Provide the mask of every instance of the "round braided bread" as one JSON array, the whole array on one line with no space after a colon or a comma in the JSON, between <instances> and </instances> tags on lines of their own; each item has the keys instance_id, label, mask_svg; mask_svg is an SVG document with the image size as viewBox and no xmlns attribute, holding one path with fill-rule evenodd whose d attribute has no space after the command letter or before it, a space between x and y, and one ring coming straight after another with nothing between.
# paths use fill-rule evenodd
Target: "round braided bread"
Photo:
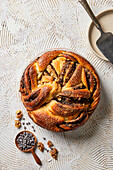
<instances>
[{"instance_id":1,"label":"round braided bread","mask_svg":"<svg viewBox=\"0 0 113 170\"><path fill-rule=\"evenodd\" d=\"M21 79L20 86L21 97L24 105L26 108L30 117L32 118L35 123L46 129L59 132L60 131L66 131L74 129L84 124L93 112L98 104L100 97L100 86L99 79L94 69L89 62L82 57L72 52L63 51L59 50L54 51L46 52L31 63L25 70Z\"/></svg>"}]
</instances>

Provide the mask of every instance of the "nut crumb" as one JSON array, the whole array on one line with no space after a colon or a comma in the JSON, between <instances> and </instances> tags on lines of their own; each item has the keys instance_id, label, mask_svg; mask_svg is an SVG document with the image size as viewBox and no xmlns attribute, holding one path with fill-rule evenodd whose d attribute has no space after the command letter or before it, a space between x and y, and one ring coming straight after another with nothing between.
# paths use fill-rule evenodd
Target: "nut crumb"
<instances>
[{"instance_id":1,"label":"nut crumb","mask_svg":"<svg viewBox=\"0 0 113 170\"><path fill-rule=\"evenodd\" d=\"M50 141L48 141L47 144L50 149L53 145L54 144Z\"/></svg>"},{"instance_id":2,"label":"nut crumb","mask_svg":"<svg viewBox=\"0 0 113 170\"><path fill-rule=\"evenodd\" d=\"M18 110L17 112L16 110L16 117L21 119L23 115L21 111L22 110Z\"/></svg>"},{"instance_id":3,"label":"nut crumb","mask_svg":"<svg viewBox=\"0 0 113 170\"><path fill-rule=\"evenodd\" d=\"M15 127L20 128L21 126L21 122L19 120L15 120Z\"/></svg>"},{"instance_id":4,"label":"nut crumb","mask_svg":"<svg viewBox=\"0 0 113 170\"><path fill-rule=\"evenodd\" d=\"M52 148L50 151L51 156L55 159L57 160L58 152L56 148Z\"/></svg>"},{"instance_id":5,"label":"nut crumb","mask_svg":"<svg viewBox=\"0 0 113 170\"><path fill-rule=\"evenodd\" d=\"M39 142L37 145L38 149L42 152L44 151L44 147L43 143Z\"/></svg>"}]
</instances>

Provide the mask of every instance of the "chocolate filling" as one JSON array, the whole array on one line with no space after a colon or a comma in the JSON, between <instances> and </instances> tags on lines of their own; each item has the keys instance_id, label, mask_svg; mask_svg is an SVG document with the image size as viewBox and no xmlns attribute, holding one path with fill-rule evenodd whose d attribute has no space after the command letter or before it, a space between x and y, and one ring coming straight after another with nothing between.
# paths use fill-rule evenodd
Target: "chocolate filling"
<instances>
[{"instance_id":1,"label":"chocolate filling","mask_svg":"<svg viewBox=\"0 0 113 170\"><path fill-rule=\"evenodd\" d=\"M86 88L83 84L79 84L78 85L71 87L75 90L80 89L86 89Z\"/></svg>"},{"instance_id":2,"label":"chocolate filling","mask_svg":"<svg viewBox=\"0 0 113 170\"><path fill-rule=\"evenodd\" d=\"M30 91L31 89L31 82L29 74L29 71L28 73L28 80L30 84Z\"/></svg>"},{"instance_id":3,"label":"chocolate filling","mask_svg":"<svg viewBox=\"0 0 113 170\"><path fill-rule=\"evenodd\" d=\"M38 91L37 91L27 99L24 100L26 101L30 101L30 102L34 100L38 95L40 91L39 89Z\"/></svg>"},{"instance_id":4,"label":"chocolate filling","mask_svg":"<svg viewBox=\"0 0 113 170\"><path fill-rule=\"evenodd\" d=\"M61 85L62 87L63 85L63 79L66 72L66 69L69 67L70 63L71 62L65 62L63 65L59 78L59 82Z\"/></svg>"},{"instance_id":5,"label":"chocolate filling","mask_svg":"<svg viewBox=\"0 0 113 170\"><path fill-rule=\"evenodd\" d=\"M46 69L50 76L57 77L58 77L58 75L54 67L50 64L46 67Z\"/></svg>"},{"instance_id":6,"label":"chocolate filling","mask_svg":"<svg viewBox=\"0 0 113 170\"><path fill-rule=\"evenodd\" d=\"M91 98L85 99L87 98L79 98L81 97L77 98L69 97L65 96L67 97L63 96L57 96L59 97L55 98L56 101L63 104L68 105L73 105L73 106L77 104L81 104L84 105L85 103L85 105L89 103L91 103L92 99L91 101Z\"/></svg>"},{"instance_id":7,"label":"chocolate filling","mask_svg":"<svg viewBox=\"0 0 113 170\"><path fill-rule=\"evenodd\" d=\"M71 125L71 129L72 128L76 126L82 122L83 121L84 121L87 115L83 115L80 119L76 120L75 118L75 122L73 121L74 122L70 122L66 123L68 122L63 122L63 123L59 125L59 124L56 125L58 128L64 131L68 131L68 128L67 130L60 126L62 125L66 125L64 126L70 127Z\"/></svg>"},{"instance_id":8,"label":"chocolate filling","mask_svg":"<svg viewBox=\"0 0 113 170\"><path fill-rule=\"evenodd\" d=\"M52 69L55 73L58 78L58 75L53 65L50 63L50 65Z\"/></svg>"},{"instance_id":9,"label":"chocolate filling","mask_svg":"<svg viewBox=\"0 0 113 170\"><path fill-rule=\"evenodd\" d=\"M45 72L50 76L52 75L45 69L44 72Z\"/></svg>"},{"instance_id":10,"label":"chocolate filling","mask_svg":"<svg viewBox=\"0 0 113 170\"><path fill-rule=\"evenodd\" d=\"M94 84L94 88L93 92L96 90L97 84L96 78L93 76Z\"/></svg>"},{"instance_id":11,"label":"chocolate filling","mask_svg":"<svg viewBox=\"0 0 113 170\"><path fill-rule=\"evenodd\" d=\"M71 65L66 76L65 83L64 85L68 82L71 77L72 76L76 66L76 63L72 64Z\"/></svg>"},{"instance_id":12,"label":"chocolate filling","mask_svg":"<svg viewBox=\"0 0 113 170\"><path fill-rule=\"evenodd\" d=\"M87 115L83 115L80 119L76 120L76 122L72 121L74 122L70 122L67 124L71 124L69 123L74 124L79 124L85 119Z\"/></svg>"}]
</instances>

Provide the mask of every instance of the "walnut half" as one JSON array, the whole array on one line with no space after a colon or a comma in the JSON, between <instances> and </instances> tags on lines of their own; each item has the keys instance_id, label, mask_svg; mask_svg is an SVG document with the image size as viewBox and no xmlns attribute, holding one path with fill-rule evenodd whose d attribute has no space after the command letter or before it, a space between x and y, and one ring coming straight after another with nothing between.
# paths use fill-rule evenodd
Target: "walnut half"
<instances>
[{"instance_id":1,"label":"walnut half","mask_svg":"<svg viewBox=\"0 0 113 170\"><path fill-rule=\"evenodd\" d=\"M38 149L42 152L44 151L44 147L43 143L39 142L37 145Z\"/></svg>"},{"instance_id":2,"label":"walnut half","mask_svg":"<svg viewBox=\"0 0 113 170\"><path fill-rule=\"evenodd\" d=\"M21 126L21 122L19 120L15 120L15 127L20 128Z\"/></svg>"},{"instance_id":3,"label":"walnut half","mask_svg":"<svg viewBox=\"0 0 113 170\"><path fill-rule=\"evenodd\" d=\"M23 115L21 111L22 110L18 110L17 112L16 110L16 117L20 119L21 119Z\"/></svg>"},{"instance_id":4,"label":"walnut half","mask_svg":"<svg viewBox=\"0 0 113 170\"><path fill-rule=\"evenodd\" d=\"M50 149L53 145L54 144L50 141L48 141L47 144Z\"/></svg>"},{"instance_id":5,"label":"walnut half","mask_svg":"<svg viewBox=\"0 0 113 170\"><path fill-rule=\"evenodd\" d=\"M51 156L55 159L57 160L58 152L56 148L52 148L50 151Z\"/></svg>"}]
</instances>

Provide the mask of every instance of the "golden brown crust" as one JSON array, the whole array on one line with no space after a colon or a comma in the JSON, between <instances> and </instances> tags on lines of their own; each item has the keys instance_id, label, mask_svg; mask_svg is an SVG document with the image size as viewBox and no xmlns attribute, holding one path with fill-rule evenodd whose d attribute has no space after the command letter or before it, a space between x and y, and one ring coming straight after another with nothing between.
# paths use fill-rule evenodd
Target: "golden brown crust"
<instances>
[{"instance_id":1,"label":"golden brown crust","mask_svg":"<svg viewBox=\"0 0 113 170\"><path fill-rule=\"evenodd\" d=\"M44 54L39 58L32 62L25 70L21 79L20 87L21 97L24 104L27 110L29 115L33 120L36 123L40 126L49 130L60 132L61 131L66 131L74 129L84 124L91 115L96 107L99 101L100 97L100 86L99 79L93 67L89 62L82 57L72 52L63 51L59 50L54 50L56 51L51 51Z\"/></svg>"}]
</instances>

